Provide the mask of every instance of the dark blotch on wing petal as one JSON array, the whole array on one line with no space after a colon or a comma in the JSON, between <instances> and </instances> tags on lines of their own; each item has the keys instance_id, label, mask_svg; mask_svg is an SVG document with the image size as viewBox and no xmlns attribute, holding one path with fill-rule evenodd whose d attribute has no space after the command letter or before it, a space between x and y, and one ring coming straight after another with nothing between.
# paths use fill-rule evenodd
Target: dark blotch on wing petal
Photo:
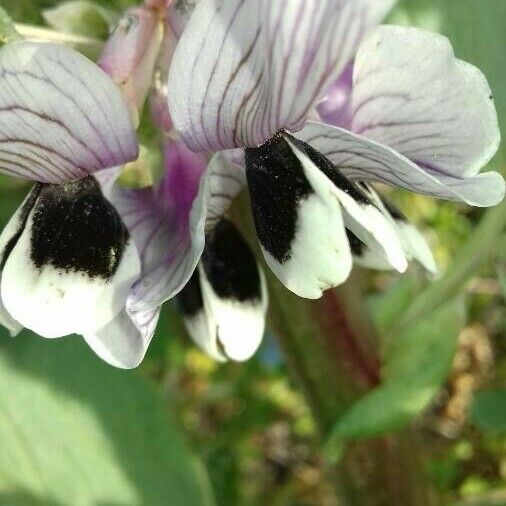
<instances>
[{"instance_id":1,"label":"dark blotch on wing petal","mask_svg":"<svg viewBox=\"0 0 506 506\"><path fill-rule=\"evenodd\" d=\"M385 207L390 214L394 219L394 220L399 221L407 222L408 221L405 215L396 207L392 204L386 200L382 198L382 201Z\"/></svg>"},{"instance_id":2,"label":"dark blotch on wing petal","mask_svg":"<svg viewBox=\"0 0 506 506\"><path fill-rule=\"evenodd\" d=\"M16 245L25 227L29 215L38 198L42 184L37 183L32 188L25 202L24 202L18 222L18 226L13 236L7 242L4 249L1 253L0 268L2 271L10 254Z\"/></svg>"},{"instance_id":3,"label":"dark blotch on wing petal","mask_svg":"<svg viewBox=\"0 0 506 506\"><path fill-rule=\"evenodd\" d=\"M261 280L255 256L250 247L238 229L228 220L222 219L211 233L206 237L206 245L203 253L202 260L206 276L217 295L222 299L233 299L241 302L257 300L261 299Z\"/></svg>"},{"instance_id":4,"label":"dark blotch on wing petal","mask_svg":"<svg viewBox=\"0 0 506 506\"><path fill-rule=\"evenodd\" d=\"M308 144L298 139L287 133L283 134L289 138L292 143L301 151L305 153L309 158L334 184L338 188L347 193L357 202L370 204L371 201L358 185L349 180L331 161Z\"/></svg>"},{"instance_id":5,"label":"dark blotch on wing petal","mask_svg":"<svg viewBox=\"0 0 506 506\"><path fill-rule=\"evenodd\" d=\"M362 256L367 247L365 243L360 240L354 233L347 229L346 228L346 232L352 253L356 256Z\"/></svg>"},{"instance_id":6,"label":"dark blotch on wing petal","mask_svg":"<svg viewBox=\"0 0 506 506\"><path fill-rule=\"evenodd\" d=\"M178 306L182 314L186 317L191 317L203 310L203 299L201 289L199 272L197 267L193 273L190 279L183 289L179 293L176 298Z\"/></svg>"},{"instance_id":7,"label":"dark blotch on wing petal","mask_svg":"<svg viewBox=\"0 0 506 506\"><path fill-rule=\"evenodd\" d=\"M111 203L105 199L95 178L90 176L76 182L62 185L42 185L38 198L33 209L33 219L31 241L31 258L36 267L40 268L47 265L67 271L83 272L92 277L101 277L107 279L113 276L120 263L129 235L118 213Z\"/></svg>"},{"instance_id":8,"label":"dark blotch on wing petal","mask_svg":"<svg viewBox=\"0 0 506 506\"><path fill-rule=\"evenodd\" d=\"M278 134L258 148L249 148L245 150L246 173L251 199L251 203L253 215L259 240L263 247L281 263L288 261L291 254L291 245L296 234L299 203L309 197L314 192L305 175L300 162L283 136L283 132Z\"/></svg>"}]
</instances>

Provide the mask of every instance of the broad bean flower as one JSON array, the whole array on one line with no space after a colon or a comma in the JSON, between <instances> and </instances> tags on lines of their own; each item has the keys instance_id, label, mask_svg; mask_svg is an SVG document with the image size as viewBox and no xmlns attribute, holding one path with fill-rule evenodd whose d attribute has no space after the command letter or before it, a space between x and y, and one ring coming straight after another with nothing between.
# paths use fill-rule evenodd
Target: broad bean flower
<instances>
[{"instance_id":1,"label":"broad bean flower","mask_svg":"<svg viewBox=\"0 0 506 506\"><path fill-rule=\"evenodd\" d=\"M13 334L26 327L45 337L53 338L75 333L82 334L88 343L101 357L115 365L129 367L137 364L143 356L142 336L151 334L156 322L157 311L132 312L132 287L142 278L143 264L135 243L116 207L110 201L111 184L106 182L119 174L124 164L137 158L139 148L132 119L136 120L137 109L147 88L143 77L136 74L134 67L142 61L144 70L155 62L159 19L155 12L140 8L128 11L107 46L103 62L110 75L77 52L59 45L19 41L8 44L0 50L0 172L37 183L1 234L0 318ZM115 57L118 41L123 50L130 49L128 61ZM116 78L128 89L124 97L115 82Z\"/></svg>"},{"instance_id":2,"label":"broad bean flower","mask_svg":"<svg viewBox=\"0 0 506 506\"><path fill-rule=\"evenodd\" d=\"M169 78L169 103L172 120L185 143L195 152L228 151L237 159L237 149L242 149L254 220L263 255L274 273L291 290L302 297L317 298L326 289L346 281L352 266L352 255L374 257L402 272L407 266L406 252L431 267L425 246L412 233L402 239L399 229L405 221L383 204L367 182L380 181L422 193L481 206L495 205L504 197L504 181L498 173L477 174L498 148L499 133L492 95L484 76L474 67L455 58L447 38L412 28L382 27L370 33L394 2L383 0L200 0L186 25L174 55ZM332 103L343 82L351 82L351 91L344 101L343 120L334 127Z\"/></svg>"}]
</instances>

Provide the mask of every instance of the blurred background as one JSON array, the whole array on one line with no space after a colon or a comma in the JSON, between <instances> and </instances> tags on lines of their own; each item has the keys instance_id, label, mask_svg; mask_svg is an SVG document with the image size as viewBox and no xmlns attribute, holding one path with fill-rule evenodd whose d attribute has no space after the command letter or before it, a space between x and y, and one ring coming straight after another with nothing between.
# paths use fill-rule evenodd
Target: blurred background
<instances>
[{"instance_id":1,"label":"blurred background","mask_svg":"<svg viewBox=\"0 0 506 506\"><path fill-rule=\"evenodd\" d=\"M394 191L389 196L425 234L435 253L443 276L432 283L414 267L404 276L357 270L348 284L317 302L302 301L288 294L277 282L270 280L271 307L267 336L258 354L246 364L216 364L188 340L175 306L167 303L157 332L144 363L135 371L118 371L99 361L78 337L46 341L25 331L13 340L3 328L0 332L0 506L138 506L196 506L218 504L222 506L430 505L481 506L506 505L506 205L487 211ZM415 25L449 35L458 56L478 66L489 77L503 130L506 126L506 0L400 0L388 22ZM51 0L0 0L23 34L43 38L55 35L40 28L56 30L90 57L96 57L110 26L130 0L98 0L71 11L45 11L65 3ZM3 227L29 188L19 180L0 177L0 220ZM141 140L156 160L157 137L146 124L141 131ZM252 228L245 211L248 202L241 202L231 211L246 232ZM506 174L505 146L489 166ZM355 332L346 331L346 316ZM350 335L365 336L358 343Z\"/></svg>"}]
</instances>

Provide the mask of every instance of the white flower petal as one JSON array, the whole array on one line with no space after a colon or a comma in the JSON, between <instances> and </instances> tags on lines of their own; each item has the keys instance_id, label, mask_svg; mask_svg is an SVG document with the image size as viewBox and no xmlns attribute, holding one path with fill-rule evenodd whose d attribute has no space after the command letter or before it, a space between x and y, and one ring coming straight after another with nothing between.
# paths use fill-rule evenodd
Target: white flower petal
<instances>
[{"instance_id":1,"label":"white flower petal","mask_svg":"<svg viewBox=\"0 0 506 506\"><path fill-rule=\"evenodd\" d=\"M320 169L297 147L287 141L287 134L279 134L261 147L246 150L246 170L253 214L259 240L266 262L283 284L297 295L308 298L319 298L326 289L343 283L348 277L352 267L352 259L344 225L340 202L334 185Z\"/></svg>"},{"instance_id":2,"label":"white flower petal","mask_svg":"<svg viewBox=\"0 0 506 506\"><path fill-rule=\"evenodd\" d=\"M287 141L303 167L315 166L324 173L327 177L335 195L340 203L342 208L345 227L350 231L372 251L385 259L387 263L400 272L404 272L407 267L407 261L401 244L395 229L391 222L377 206L364 194L360 188L347 180L331 163L310 147L293 138L286 137Z\"/></svg>"},{"instance_id":3,"label":"white flower petal","mask_svg":"<svg viewBox=\"0 0 506 506\"><path fill-rule=\"evenodd\" d=\"M260 345L263 337L268 299L265 278L244 238L232 224L226 220L221 220L207 240L206 246L202 259L188 286L180 293L179 300L189 334L201 348L218 361L232 360L237 361L245 361L253 355Z\"/></svg>"},{"instance_id":4,"label":"white flower petal","mask_svg":"<svg viewBox=\"0 0 506 506\"><path fill-rule=\"evenodd\" d=\"M30 209L20 235L13 243L5 261L1 279L1 298L9 314L22 325L45 337L58 337L74 333L86 333L93 332L107 324L122 310L131 287L140 274L139 258L135 247L115 210L103 197L95 180L91 177L62 187L50 185L38 185L34 191L35 201Z\"/></svg>"},{"instance_id":5,"label":"white flower petal","mask_svg":"<svg viewBox=\"0 0 506 506\"><path fill-rule=\"evenodd\" d=\"M299 127L330 84L353 57L363 36L373 26L379 22L393 4L393 0L252 0L200 0L183 33L174 55L169 77L169 105L174 125L190 148L199 151L209 151L244 146L254 147L261 144L282 128L295 129Z\"/></svg>"},{"instance_id":6,"label":"white flower petal","mask_svg":"<svg viewBox=\"0 0 506 506\"><path fill-rule=\"evenodd\" d=\"M386 182L412 191L450 200L463 201L471 205L484 207L494 205L502 200L505 187L503 177L496 173L490 172L466 178L437 175L420 167L391 148L364 137L339 128L314 122L309 122L295 136L309 144L332 162L350 179L358 180Z\"/></svg>"},{"instance_id":7,"label":"white flower petal","mask_svg":"<svg viewBox=\"0 0 506 506\"><path fill-rule=\"evenodd\" d=\"M131 313L126 309L122 311L110 322L102 328L92 333L84 334L84 339L97 355L112 366L124 369L131 369L136 367L142 362L155 331L159 316L160 308L138 313Z\"/></svg>"},{"instance_id":8,"label":"white flower petal","mask_svg":"<svg viewBox=\"0 0 506 506\"><path fill-rule=\"evenodd\" d=\"M233 200L242 190L246 185L245 171L243 166L239 166L231 162L224 154L218 153L211 158L204 177L208 181L203 183L207 186L206 199L207 214L206 217L206 232L210 232L214 228L224 215L230 206Z\"/></svg>"},{"instance_id":9,"label":"white flower petal","mask_svg":"<svg viewBox=\"0 0 506 506\"><path fill-rule=\"evenodd\" d=\"M26 219L35 201L34 191L33 187L22 203L12 216L9 221L3 229L0 236L0 286L1 284L1 278L4 266L10 253L15 245L18 237L21 233L24 227ZM6 310L0 294L0 324L6 327L12 335L16 335L23 328L21 324L12 318L12 317Z\"/></svg>"},{"instance_id":10,"label":"white flower petal","mask_svg":"<svg viewBox=\"0 0 506 506\"><path fill-rule=\"evenodd\" d=\"M395 228L403 248L409 260L414 259L424 267L430 274L435 275L437 271L436 261L428 244L421 232L392 204L379 196L372 186L361 182L361 186L371 199L391 222L395 224Z\"/></svg>"},{"instance_id":11,"label":"white flower petal","mask_svg":"<svg viewBox=\"0 0 506 506\"><path fill-rule=\"evenodd\" d=\"M488 162L497 150L501 138L491 90L485 76L475 67L456 58L450 43L446 37L414 28L385 26L377 29L360 48L354 66L353 101L353 131L391 147L434 175L462 177L473 176Z\"/></svg>"},{"instance_id":12,"label":"white flower petal","mask_svg":"<svg viewBox=\"0 0 506 506\"><path fill-rule=\"evenodd\" d=\"M122 164L137 158L138 146L128 109L117 87L101 69L79 53L63 46L25 41L20 41L2 46L0 53L0 172L40 182L53 183L73 181L99 170Z\"/></svg>"}]
</instances>

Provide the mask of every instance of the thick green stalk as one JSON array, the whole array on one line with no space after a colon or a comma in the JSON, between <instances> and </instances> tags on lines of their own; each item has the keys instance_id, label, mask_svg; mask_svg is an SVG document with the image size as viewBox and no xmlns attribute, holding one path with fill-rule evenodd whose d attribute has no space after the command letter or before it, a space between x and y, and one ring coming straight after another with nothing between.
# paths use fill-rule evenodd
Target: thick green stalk
<instances>
[{"instance_id":1,"label":"thick green stalk","mask_svg":"<svg viewBox=\"0 0 506 506\"><path fill-rule=\"evenodd\" d=\"M354 401L379 382L380 368L378 357L378 340L363 301L363 290L359 271L343 287L327 292L318 302L302 299L287 291L275 277L268 274L270 299L270 322L284 354L291 375L300 386L311 409L323 442L336 420ZM342 461L338 465L328 464L328 476L334 483L340 506L388 506L400 504L404 506L429 506L433 504L433 496L421 466L422 455L415 437L410 432L379 440L374 440L352 445L345 453ZM252 245L256 243L254 228L251 222L248 202L244 200L232 210L233 217L249 238Z\"/></svg>"}]
</instances>

